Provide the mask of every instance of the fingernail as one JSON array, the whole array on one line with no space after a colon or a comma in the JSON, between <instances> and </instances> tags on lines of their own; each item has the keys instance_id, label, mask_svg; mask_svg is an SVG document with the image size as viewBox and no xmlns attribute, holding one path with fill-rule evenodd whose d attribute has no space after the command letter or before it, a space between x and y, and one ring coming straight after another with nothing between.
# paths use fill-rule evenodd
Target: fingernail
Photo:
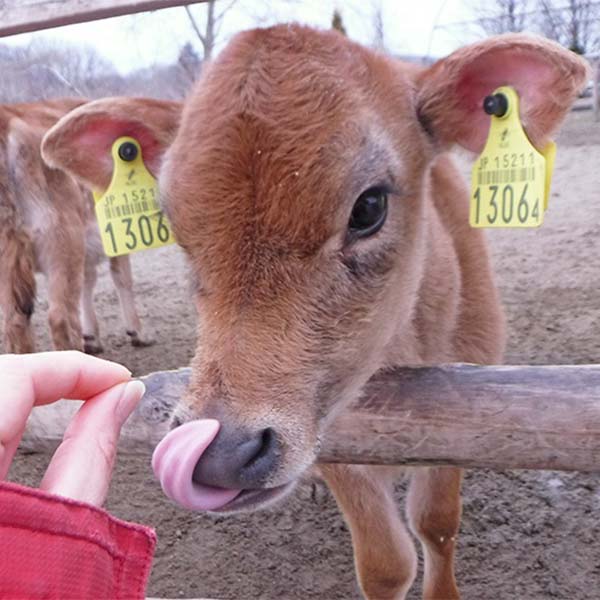
<instances>
[{"instance_id":1,"label":"fingernail","mask_svg":"<svg viewBox=\"0 0 600 600\"><path fill-rule=\"evenodd\" d=\"M146 389L144 383L138 379L127 383L124 388L117 406L117 413L123 424L133 411L143 396Z\"/></svg>"},{"instance_id":2,"label":"fingernail","mask_svg":"<svg viewBox=\"0 0 600 600\"><path fill-rule=\"evenodd\" d=\"M132 376L132 372L124 365L120 363L113 361L105 361L115 366L126 372L129 376L130 377ZM106 360L104 359L99 359L102 360Z\"/></svg>"},{"instance_id":3,"label":"fingernail","mask_svg":"<svg viewBox=\"0 0 600 600\"><path fill-rule=\"evenodd\" d=\"M114 363L117 364L122 368L122 369L128 373L128 374L130 378L133 374L131 370L130 370L126 367L125 366L118 363Z\"/></svg>"}]
</instances>

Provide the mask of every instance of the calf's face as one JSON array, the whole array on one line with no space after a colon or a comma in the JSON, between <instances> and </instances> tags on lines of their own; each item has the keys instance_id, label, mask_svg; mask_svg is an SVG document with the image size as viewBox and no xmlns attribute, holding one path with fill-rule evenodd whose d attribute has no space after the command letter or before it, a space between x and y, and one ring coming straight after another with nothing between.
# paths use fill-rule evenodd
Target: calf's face
<instances>
[{"instance_id":1,"label":"calf's face","mask_svg":"<svg viewBox=\"0 0 600 600\"><path fill-rule=\"evenodd\" d=\"M515 85L522 99L522 116L533 142L541 144L563 115L586 72L581 61L548 42L519 36L496 38L462 50L427 70L412 69L362 48L336 34L297 27L278 27L239 34L204 74L185 104L177 134L164 144L164 125L158 128L148 111L134 123L131 110L125 128L123 113L108 115L106 100L101 117L94 121L92 107L84 117L74 114L48 135L43 148L48 161L62 166L61 153L67 147L72 151L68 168L77 176L73 147L97 148L93 155L103 155L114 139L115 122L121 136L143 131L143 155L160 175L161 198L177 239L190 259L200 326L189 391L175 414L175 424L202 418L217 419L221 428L194 468L193 481L200 486L246 491L214 508L233 510L253 507L283 495L318 456L320 437L337 409L356 398L362 385L383 364L392 345L414 344L404 352L419 361L417 304L437 302L420 294L432 243L428 228L433 217L427 173L437 154L454 142L477 151L484 143L488 120L480 109L483 98L501 84ZM94 185L105 188L110 172L99 168ZM107 132L102 149L98 142L99 132ZM540 86L553 92L545 96L539 92Z\"/></svg>"},{"instance_id":2,"label":"calf's face","mask_svg":"<svg viewBox=\"0 0 600 600\"><path fill-rule=\"evenodd\" d=\"M253 45L262 43L262 32L238 39L197 85L184 110L179 133L166 154L161 171L161 194L178 240L190 258L201 325L189 393L178 414L180 420L209 416L220 421L221 431L200 463L196 474L203 482L224 487L275 487L295 480L315 459L323 426L342 399L352 399L366 379L378 368L394 332L411 318L423 259L423 174L431 145L417 119L409 80L393 66L375 58L371 75L367 55L360 79L350 72L357 64L340 62L335 54L347 45L336 36L323 36L333 44L311 54L308 39L298 38L298 48L285 48L286 34L283 30L270 37L270 51L253 55Z\"/></svg>"}]
</instances>

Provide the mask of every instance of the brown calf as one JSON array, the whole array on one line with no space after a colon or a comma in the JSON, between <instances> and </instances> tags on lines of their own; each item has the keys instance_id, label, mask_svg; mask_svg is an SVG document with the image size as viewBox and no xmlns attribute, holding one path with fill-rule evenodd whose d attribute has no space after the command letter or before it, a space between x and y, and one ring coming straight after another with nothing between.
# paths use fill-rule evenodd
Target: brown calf
<instances>
[{"instance_id":1,"label":"brown calf","mask_svg":"<svg viewBox=\"0 0 600 600\"><path fill-rule=\"evenodd\" d=\"M64 99L33 103L0 106L0 305L4 318L5 351L20 353L34 351L35 347L30 322L34 307L36 288L34 274L37 270L47 276L49 297L49 322L54 349L82 349L95 353L101 351L97 321L92 302L97 266L104 256L98 234L91 195L83 190L70 176L59 170L48 168L41 158L40 146L44 133L64 114L86 101L81 99ZM134 306L130 263L127 256L110 260L110 269L121 303L128 333L134 345L143 345L140 322ZM81 305L83 328L79 315Z\"/></svg>"},{"instance_id":2,"label":"brown calf","mask_svg":"<svg viewBox=\"0 0 600 600\"><path fill-rule=\"evenodd\" d=\"M76 110L53 128L45 138L44 154L51 163L100 188L110 177L110 146L117 135L137 135L151 169L160 174L161 196L178 240L188 254L197 286L195 302L200 315L200 335L190 386L174 420L175 424L208 416L221 422L219 433L195 466L193 481L198 490L232 490L217 510L224 512L257 508L285 495L315 462L320 442L334 414L356 398L367 379L382 366L455 362L500 363L504 346L504 322L483 235L468 226L469 194L447 151L455 143L475 152L483 147L489 120L481 108L484 97L500 85L511 84L520 93L522 119L534 144L541 147L564 116L586 76L586 64L575 55L543 39L514 35L492 38L460 50L429 68L416 69L364 48L337 34L292 25L240 33L205 72L185 103L178 134L171 136L176 117L140 100L104 100ZM414 579L417 561L412 541L394 506L391 472L369 467L319 466L350 525L360 583L367 598L402 598ZM449 467L412 470L406 511L410 527L422 544L425 558L424 595L429 598L457 598L453 557L461 510L461 471Z\"/></svg>"}]
</instances>

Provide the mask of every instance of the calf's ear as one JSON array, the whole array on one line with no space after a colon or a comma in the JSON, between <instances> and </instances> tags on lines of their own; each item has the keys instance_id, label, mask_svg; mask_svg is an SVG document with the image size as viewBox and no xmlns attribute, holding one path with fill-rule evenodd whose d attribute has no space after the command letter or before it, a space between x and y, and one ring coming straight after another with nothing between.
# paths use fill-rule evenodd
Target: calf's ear
<instances>
[{"instance_id":1,"label":"calf's ear","mask_svg":"<svg viewBox=\"0 0 600 600\"><path fill-rule=\"evenodd\" d=\"M584 59L559 45L544 38L521 34L508 34L492 37L460 49L416 75L418 114L425 127L435 139L443 145L459 144L469 150L478 152L482 150L487 136L490 118L482 109L484 98L502 85L515 87L520 99L520 111L522 123L532 143L539 148L543 147L564 117L589 76L589 66Z\"/></svg>"},{"instance_id":2,"label":"calf's ear","mask_svg":"<svg viewBox=\"0 0 600 600\"><path fill-rule=\"evenodd\" d=\"M70 112L57 122L46 134L42 142L42 156L50 167L62 169L90 189L102 191L109 186L113 169L111 150L115 140L123 136L133 137L140 143L145 164L153 175L157 178L162 156L175 136L181 112L181 104L177 102L140 98L114 97L90 102Z\"/></svg>"}]
</instances>

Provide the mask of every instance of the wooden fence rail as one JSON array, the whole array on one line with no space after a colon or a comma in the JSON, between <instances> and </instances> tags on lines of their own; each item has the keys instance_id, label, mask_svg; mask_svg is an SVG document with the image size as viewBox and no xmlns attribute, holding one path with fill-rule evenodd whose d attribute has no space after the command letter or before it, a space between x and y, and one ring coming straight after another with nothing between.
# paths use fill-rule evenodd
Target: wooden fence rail
<instances>
[{"instance_id":1,"label":"wooden fence rail","mask_svg":"<svg viewBox=\"0 0 600 600\"><path fill-rule=\"evenodd\" d=\"M0 0L0 37L106 18L198 3L208 0Z\"/></svg>"},{"instance_id":2,"label":"wooden fence rail","mask_svg":"<svg viewBox=\"0 0 600 600\"><path fill-rule=\"evenodd\" d=\"M323 462L396 465L455 465L468 468L517 469L549 469L600 472L600 366L513 366L485 367L469 365L447 365L427 368L401 368L379 373L367 384L361 400L337 418L325 436L319 458ZM121 452L149 454L167 430L167 422L172 408L185 390L189 377L189 369L157 373L142 378L147 386L147 394L124 428L120 445ZM76 403L65 401L34 410L21 446L28 452L49 452L56 447L68 421L76 408Z\"/></svg>"}]
</instances>

